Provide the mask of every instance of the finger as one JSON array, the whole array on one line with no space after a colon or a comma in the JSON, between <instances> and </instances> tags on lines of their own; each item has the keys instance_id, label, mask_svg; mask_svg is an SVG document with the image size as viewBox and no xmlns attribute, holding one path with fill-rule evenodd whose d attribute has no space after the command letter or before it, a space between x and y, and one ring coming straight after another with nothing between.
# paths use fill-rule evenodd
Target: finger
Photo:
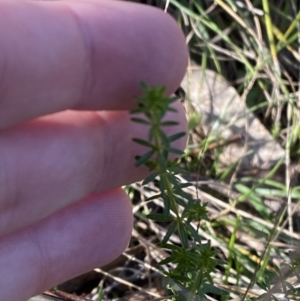
<instances>
[{"instance_id":1,"label":"finger","mask_svg":"<svg viewBox=\"0 0 300 301\"><path fill-rule=\"evenodd\" d=\"M119 1L13 1L0 1L0 77L0 129L39 116L72 108L94 110L123 110L135 106L134 97L140 93L140 85L142 81L150 85L162 85L167 87L167 94L173 92L179 85L185 71L187 60L187 52L183 36L175 21L171 17L159 10L148 6Z\"/></svg>"},{"instance_id":2,"label":"finger","mask_svg":"<svg viewBox=\"0 0 300 301\"><path fill-rule=\"evenodd\" d=\"M0 234L7 233L28 225L91 194L104 191L140 180L148 173L147 168L134 168L135 156L143 154L150 149L138 145L131 139L135 137L147 139L148 127L131 122L128 111L108 112L89 112L67 111L38 119L0 133L0 196ZM165 128L167 134L169 135L184 131L186 127L185 117L180 104L176 104L179 113L170 113L166 116L167 120L179 120L179 125ZM173 144L177 148L184 149L186 138L182 138Z\"/></svg>"},{"instance_id":3,"label":"finger","mask_svg":"<svg viewBox=\"0 0 300 301\"><path fill-rule=\"evenodd\" d=\"M94 268L102 266L114 260L126 247L130 239L133 220L130 201L124 191L120 189L92 196L74 205L52 215L36 224L4 237L0 241L0 276L1 300L23 301L34 295L42 292L71 278L89 271Z\"/></svg>"}]
</instances>

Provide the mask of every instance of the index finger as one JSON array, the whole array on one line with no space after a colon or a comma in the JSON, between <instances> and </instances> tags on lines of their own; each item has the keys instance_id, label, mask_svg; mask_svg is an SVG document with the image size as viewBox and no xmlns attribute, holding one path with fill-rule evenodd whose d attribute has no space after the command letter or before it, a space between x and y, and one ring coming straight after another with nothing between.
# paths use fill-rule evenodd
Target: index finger
<instances>
[{"instance_id":1,"label":"index finger","mask_svg":"<svg viewBox=\"0 0 300 301\"><path fill-rule=\"evenodd\" d=\"M5 0L0 3L0 129L35 117L68 109L100 110L129 109L135 105L134 97L140 93L140 83L144 82L150 85L162 85L167 87L166 93L170 94L177 88L184 74L187 62L187 52L183 36L175 21L160 10L143 5L116 1L19 1Z\"/></svg>"}]
</instances>

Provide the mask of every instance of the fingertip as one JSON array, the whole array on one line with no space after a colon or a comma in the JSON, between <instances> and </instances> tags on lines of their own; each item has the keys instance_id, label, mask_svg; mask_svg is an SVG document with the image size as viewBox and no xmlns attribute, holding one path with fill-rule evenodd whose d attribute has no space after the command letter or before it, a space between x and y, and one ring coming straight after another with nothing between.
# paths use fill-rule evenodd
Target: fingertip
<instances>
[{"instance_id":1,"label":"fingertip","mask_svg":"<svg viewBox=\"0 0 300 301\"><path fill-rule=\"evenodd\" d=\"M5 128L33 118L69 109L100 110L128 110L136 105L135 98L142 94L141 82L151 85L166 86L166 94L170 94L178 88L185 72L188 54L184 36L176 22L161 10L145 5L119 1L63 1L2 1L0 12L0 29L1 33L0 54L0 71L1 75L0 94L0 129ZM7 28L11 29L8 34Z\"/></svg>"},{"instance_id":2,"label":"fingertip","mask_svg":"<svg viewBox=\"0 0 300 301\"><path fill-rule=\"evenodd\" d=\"M0 287L6 289L1 291L1 297L8 300L25 300L67 280L106 264L112 261L122 253L130 240L133 220L130 199L122 189L116 189L104 193L91 196L40 221L33 225L1 238L0 243Z\"/></svg>"},{"instance_id":3,"label":"fingertip","mask_svg":"<svg viewBox=\"0 0 300 301\"><path fill-rule=\"evenodd\" d=\"M95 1L77 3L72 8L80 21L80 27L89 50L88 56L90 69L83 93L84 96L76 106L76 109L81 109L128 110L136 105L135 98L142 94L141 83L144 82L150 86L166 86L166 94L170 95L178 88L186 70L188 59L188 52L183 33L174 19L160 9L145 5L135 3L118 1L102 1L100 10L95 10Z\"/></svg>"}]
</instances>

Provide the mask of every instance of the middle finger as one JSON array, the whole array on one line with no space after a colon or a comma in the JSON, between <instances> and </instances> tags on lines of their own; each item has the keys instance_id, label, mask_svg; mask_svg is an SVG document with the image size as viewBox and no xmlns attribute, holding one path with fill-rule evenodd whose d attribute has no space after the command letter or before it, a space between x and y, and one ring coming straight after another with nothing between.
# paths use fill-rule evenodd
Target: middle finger
<instances>
[{"instance_id":1,"label":"middle finger","mask_svg":"<svg viewBox=\"0 0 300 301\"><path fill-rule=\"evenodd\" d=\"M147 150L132 141L133 136L146 139L148 131L148 127L138 125L130 121L130 117L128 111L108 112L86 112L66 111L37 119L17 127L3 131L0 135L0 187L4 188L0 190L0 235L20 228L36 221L91 194L104 191L142 179L147 173L146 168L134 168L135 156L142 154ZM169 135L185 130L185 117L180 104L176 104L179 113L171 113L165 118L178 120L180 125L167 128ZM176 147L183 148L185 143L184 137L176 143Z\"/></svg>"}]
</instances>

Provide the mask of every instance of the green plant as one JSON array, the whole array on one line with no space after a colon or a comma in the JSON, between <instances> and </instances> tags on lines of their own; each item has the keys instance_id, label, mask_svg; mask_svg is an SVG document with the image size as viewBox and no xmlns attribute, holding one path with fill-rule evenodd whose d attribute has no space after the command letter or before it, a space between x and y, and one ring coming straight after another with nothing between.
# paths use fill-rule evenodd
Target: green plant
<instances>
[{"instance_id":1,"label":"green plant","mask_svg":"<svg viewBox=\"0 0 300 301\"><path fill-rule=\"evenodd\" d=\"M156 142L149 135L147 156L142 155L139 159L152 168L153 175L149 177L148 182L155 179L158 193L154 198L163 198L165 206L163 214L150 214L156 228L166 231L161 246L171 254L163 263L171 267L166 275L173 280L169 286L178 298L184 300L201 298L199 293L193 294L193 285L198 274L194 272L188 274L187 270L196 266L199 262L187 261L187 256L194 257L190 250L203 244L202 238L212 242L214 247L208 246L209 250L216 253L209 258L222 259L227 262L221 267L216 265L210 271L216 285L227 289L231 297L224 295L221 299L249 300L262 299L266 301L280 299L283 293L287 296L295 294L293 287L297 289L300 282L300 278L294 279L290 275L291 271L299 271L299 262L294 264L289 252L295 248L295 257L299 251L299 217L291 218L299 207L299 105L299 59L300 15L296 0L286 1L265 0L241 1L223 0L191 1L181 0L159 1L150 0L146 2L159 3L168 12L176 11L179 23L186 34L191 59L190 70L201 65L202 74L197 83L205 82L205 69L210 69L227 80L237 90L241 101L246 103L250 112L261 121L284 150L285 154L280 161L261 174L239 174L239 160L222 167L218 158L224 150L220 147L211 148L212 143L220 140L215 131L193 136L200 137L189 145L182 162L194 186L185 188L176 180L177 172L184 173L178 167L178 162L167 162L167 156L158 156L158 148ZM190 109L188 103L187 108L190 135L199 133L197 126L201 121L201 114ZM199 186L206 194L200 192L201 200L187 196L177 197L183 191L197 190ZM160 146L164 145L166 153L171 154L172 142L166 141L165 137L161 137ZM205 283L213 285L208 276L198 288L205 295ZM188 102L192 95L192 85L186 87ZM287 264L286 273L276 271L277 267L282 268L283 262ZM166 173L162 175L157 157L164 165ZM153 120L146 116L144 120L150 128ZM181 243L175 243L174 235L179 235ZM209 297L219 301L219 297L209 293ZM195 203L198 210L187 210ZM209 97L215 97L215 91L211 89ZM165 181L170 181L172 189L168 189ZM190 213L193 217L191 222L186 217ZM179 277L183 275L188 275L188 280ZM141 115L148 110L145 105ZM168 197L171 191L176 197ZM202 199L209 203L203 205ZM146 94L153 89L147 88ZM297 172L292 172L295 165ZM212 220L206 221L207 215Z\"/></svg>"},{"instance_id":2,"label":"green plant","mask_svg":"<svg viewBox=\"0 0 300 301\"><path fill-rule=\"evenodd\" d=\"M176 111L172 107L172 103L177 100L177 97L168 98L164 96L164 87L154 87L150 88L143 83L144 95L138 99L138 107L130 112L133 115L140 114L136 117L132 117L132 120L138 123L149 127L148 140L133 138L135 142L144 146L149 149L144 155L137 156L136 166L146 165L152 173L144 180L143 186L156 179L158 183L160 193L149 199L160 198L164 201L164 209L162 213L158 214L149 214L148 218L158 222L168 223L168 229L159 246L169 252L170 256L161 261L159 265L169 265L169 269L164 273L170 279L168 287L174 294L173 300L205 300L205 293L226 294L227 292L214 286L210 274L215 271L216 266L224 263L216 258L216 251L212 249L209 242L202 242L197 230L201 220L207 220L206 204L202 204L200 200L194 198L183 189L191 184L187 183L181 183L177 176L180 173L186 173L179 167L178 160L170 160L169 154L183 155L182 151L173 147L172 143L186 135L183 131L167 137L164 131L164 127L176 125L176 121L163 119L168 111ZM171 244L169 240L173 233L177 233L180 239L180 245ZM171 263L175 268L171 268Z\"/></svg>"}]
</instances>

